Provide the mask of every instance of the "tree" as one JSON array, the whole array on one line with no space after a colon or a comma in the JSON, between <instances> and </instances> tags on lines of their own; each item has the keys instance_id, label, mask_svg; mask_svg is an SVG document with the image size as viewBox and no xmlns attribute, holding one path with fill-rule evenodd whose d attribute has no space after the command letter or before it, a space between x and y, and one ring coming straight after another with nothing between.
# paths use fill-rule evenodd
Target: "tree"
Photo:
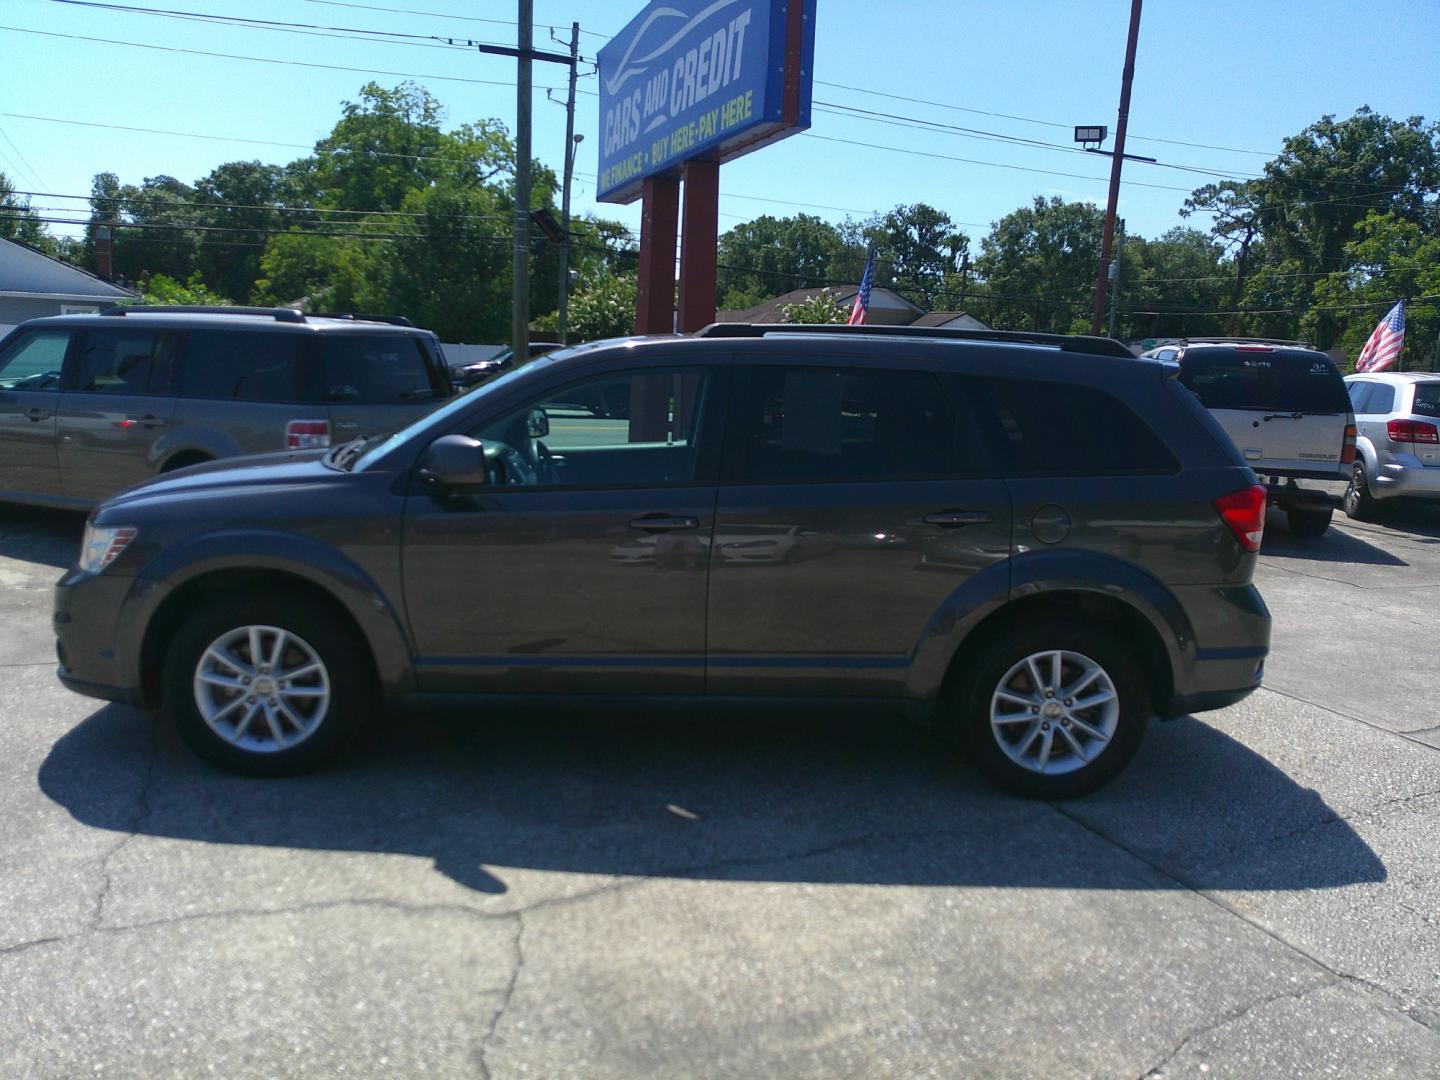
<instances>
[{"instance_id":1,"label":"tree","mask_svg":"<svg viewBox=\"0 0 1440 1080\"><path fill-rule=\"evenodd\" d=\"M822 289L819 293L808 299L801 302L787 305L782 309L782 321L786 323L809 324L847 324L852 310L841 303L828 289Z\"/></svg>"},{"instance_id":2,"label":"tree","mask_svg":"<svg viewBox=\"0 0 1440 1080\"><path fill-rule=\"evenodd\" d=\"M310 177L322 206L362 212L399 209L406 196L455 171L457 163L446 160L451 147L439 125L444 113L440 103L424 89L409 81L388 90L371 81L361 88L358 101L343 102L342 117L328 136L317 143Z\"/></svg>"},{"instance_id":3,"label":"tree","mask_svg":"<svg viewBox=\"0 0 1440 1080\"><path fill-rule=\"evenodd\" d=\"M39 216L31 207L29 198L16 195L13 185L4 173L0 171L0 237L53 253L49 238Z\"/></svg>"},{"instance_id":4,"label":"tree","mask_svg":"<svg viewBox=\"0 0 1440 1080\"><path fill-rule=\"evenodd\" d=\"M181 282L162 274L153 275L140 284L141 304L168 305L229 305L234 302L226 297L213 292L203 283L197 270L186 282Z\"/></svg>"},{"instance_id":5,"label":"tree","mask_svg":"<svg viewBox=\"0 0 1440 1080\"><path fill-rule=\"evenodd\" d=\"M567 335L571 341L588 341L634 335L637 280L635 272L616 273L603 267L584 278L570 300ZM553 331L557 328L557 315L552 312L534 321L537 329Z\"/></svg>"},{"instance_id":6,"label":"tree","mask_svg":"<svg viewBox=\"0 0 1440 1080\"><path fill-rule=\"evenodd\" d=\"M975 266L986 285L988 322L996 328L1069 331L1073 325L1089 326L1086 317L1100 251L1104 212L1089 203L1036 196L1032 205L1015 211L1001 219L983 240Z\"/></svg>"},{"instance_id":7,"label":"tree","mask_svg":"<svg viewBox=\"0 0 1440 1080\"><path fill-rule=\"evenodd\" d=\"M749 308L773 296L797 289L824 285L833 264L844 248L838 229L814 215L799 214L791 217L780 218L764 215L730 229L718 239L717 295L719 308L730 310Z\"/></svg>"},{"instance_id":8,"label":"tree","mask_svg":"<svg viewBox=\"0 0 1440 1080\"><path fill-rule=\"evenodd\" d=\"M262 253L270 233L285 227L287 216L276 204L281 196L284 169L256 161L238 161L220 165L194 186L198 221L214 231L200 232L197 238L196 270L207 284L225 295L247 297L260 273Z\"/></svg>"},{"instance_id":9,"label":"tree","mask_svg":"<svg viewBox=\"0 0 1440 1080\"><path fill-rule=\"evenodd\" d=\"M1176 227L1155 240L1126 236L1119 247L1120 279L1117 296L1120 306L1119 335L1127 338L1179 337L1221 333L1223 329L1220 317L1212 314L1226 303L1231 289L1228 265L1223 262L1223 245L1203 231Z\"/></svg>"},{"instance_id":10,"label":"tree","mask_svg":"<svg viewBox=\"0 0 1440 1080\"><path fill-rule=\"evenodd\" d=\"M936 297L943 292L948 277L962 270L968 260L969 238L957 229L947 214L924 203L896 206L893 210L860 223L849 220L839 230L846 247L832 264L831 276L833 280L858 282L863 271L869 245L874 244L876 257L876 283L892 285L900 291L913 294L927 306L934 306Z\"/></svg>"}]
</instances>

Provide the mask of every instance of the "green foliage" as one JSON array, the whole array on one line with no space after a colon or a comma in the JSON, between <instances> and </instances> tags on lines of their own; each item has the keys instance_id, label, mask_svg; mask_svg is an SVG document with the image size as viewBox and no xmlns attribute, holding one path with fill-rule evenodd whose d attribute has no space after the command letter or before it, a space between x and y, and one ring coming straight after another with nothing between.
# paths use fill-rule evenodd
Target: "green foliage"
<instances>
[{"instance_id":1,"label":"green foliage","mask_svg":"<svg viewBox=\"0 0 1440 1080\"><path fill-rule=\"evenodd\" d=\"M196 270L186 281L181 282L162 274L153 275L141 283L139 304L168 305L201 305L220 306L231 305L234 301L211 290L202 281L200 273Z\"/></svg>"},{"instance_id":2,"label":"green foliage","mask_svg":"<svg viewBox=\"0 0 1440 1080\"><path fill-rule=\"evenodd\" d=\"M1032 205L1015 211L998 221L981 243L981 252L974 265L987 284L986 321L995 328L1068 331L1077 315L1087 309L1101 247L1104 212L1091 204L1036 197Z\"/></svg>"},{"instance_id":3,"label":"green foliage","mask_svg":"<svg viewBox=\"0 0 1440 1080\"><path fill-rule=\"evenodd\" d=\"M39 216L31 207L29 198L16 195L14 187L4 173L0 171L0 238L11 240L51 253L53 249Z\"/></svg>"},{"instance_id":4,"label":"green foliage","mask_svg":"<svg viewBox=\"0 0 1440 1080\"><path fill-rule=\"evenodd\" d=\"M580 287L572 294L569 304L567 337L572 343L633 335L635 331L635 311L637 280L635 272L614 273L603 268L592 273L588 280L582 276ZM537 329L555 331L558 325L557 313L550 313L533 322Z\"/></svg>"},{"instance_id":5,"label":"green foliage","mask_svg":"<svg viewBox=\"0 0 1440 1080\"><path fill-rule=\"evenodd\" d=\"M851 312L851 308L841 304L829 289L822 289L819 293L801 302L787 305L782 309L782 321L786 323L815 324L843 324L848 322Z\"/></svg>"},{"instance_id":6,"label":"green foliage","mask_svg":"<svg viewBox=\"0 0 1440 1080\"><path fill-rule=\"evenodd\" d=\"M792 217L780 218L764 215L730 229L718 239L717 295L722 309L739 310L753 306L773 296L797 289L824 285L844 247L839 230L813 215L799 214Z\"/></svg>"}]
</instances>

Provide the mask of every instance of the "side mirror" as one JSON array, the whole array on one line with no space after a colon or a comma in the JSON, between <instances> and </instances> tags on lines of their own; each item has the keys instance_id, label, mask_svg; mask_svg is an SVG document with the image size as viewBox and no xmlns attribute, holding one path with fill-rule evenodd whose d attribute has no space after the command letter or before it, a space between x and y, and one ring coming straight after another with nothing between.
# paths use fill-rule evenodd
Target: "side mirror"
<instances>
[{"instance_id":1,"label":"side mirror","mask_svg":"<svg viewBox=\"0 0 1440 1080\"><path fill-rule=\"evenodd\" d=\"M498 460L498 447L463 435L446 435L434 441L427 449L421 459L419 473L421 484L433 490L483 487L503 482L503 476L499 475L503 467Z\"/></svg>"},{"instance_id":2,"label":"side mirror","mask_svg":"<svg viewBox=\"0 0 1440 1080\"><path fill-rule=\"evenodd\" d=\"M550 426L547 414L543 408L536 408L531 410L527 418L527 433L530 438L542 438L548 435L550 431Z\"/></svg>"}]
</instances>

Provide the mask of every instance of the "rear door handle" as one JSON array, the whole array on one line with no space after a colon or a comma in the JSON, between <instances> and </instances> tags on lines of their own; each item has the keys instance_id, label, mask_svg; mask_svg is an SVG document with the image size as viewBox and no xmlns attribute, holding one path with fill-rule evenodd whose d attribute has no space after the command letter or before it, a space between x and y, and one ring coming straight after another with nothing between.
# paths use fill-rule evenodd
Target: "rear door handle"
<instances>
[{"instance_id":1,"label":"rear door handle","mask_svg":"<svg viewBox=\"0 0 1440 1080\"><path fill-rule=\"evenodd\" d=\"M25 415L33 422L38 422L51 417L52 412L38 407L31 407Z\"/></svg>"},{"instance_id":2,"label":"rear door handle","mask_svg":"<svg viewBox=\"0 0 1440 1080\"><path fill-rule=\"evenodd\" d=\"M990 512L982 511L944 511L926 515L923 520L927 524L945 527L955 527L973 524L987 524L993 522L993 516Z\"/></svg>"},{"instance_id":3,"label":"rear door handle","mask_svg":"<svg viewBox=\"0 0 1440 1080\"><path fill-rule=\"evenodd\" d=\"M153 414L148 414L139 418L135 418L135 422L141 426L147 428L153 428L165 425L166 421L163 417L160 417Z\"/></svg>"},{"instance_id":4,"label":"rear door handle","mask_svg":"<svg viewBox=\"0 0 1440 1080\"><path fill-rule=\"evenodd\" d=\"M679 516L656 513L645 515L631 521L630 526L636 529L647 531L667 531L691 529L699 528L699 522L697 518L688 516Z\"/></svg>"}]
</instances>

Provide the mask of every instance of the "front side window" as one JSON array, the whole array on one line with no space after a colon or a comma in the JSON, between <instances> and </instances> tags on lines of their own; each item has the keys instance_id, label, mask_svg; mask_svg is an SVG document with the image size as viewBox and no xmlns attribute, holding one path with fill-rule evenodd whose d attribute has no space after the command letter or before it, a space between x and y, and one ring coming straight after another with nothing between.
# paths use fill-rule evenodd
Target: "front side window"
<instances>
[{"instance_id":1,"label":"front side window","mask_svg":"<svg viewBox=\"0 0 1440 1080\"><path fill-rule=\"evenodd\" d=\"M64 361L71 337L71 331L43 330L23 334L11 341L0 354L0 390L58 390Z\"/></svg>"},{"instance_id":2,"label":"front side window","mask_svg":"<svg viewBox=\"0 0 1440 1080\"><path fill-rule=\"evenodd\" d=\"M77 360L74 388L78 392L130 395L171 394L171 364L175 335L167 331L128 329L86 331Z\"/></svg>"},{"instance_id":3,"label":"front side window","mask_svg":"<svg viewBox=\"0 0 1440 1080\"><path fill-rule=\"evenodd\" d=\"M326 401L362 404L394 404L442 398L445 392L438 375L427 360L419 338L409 334L375 334L337 333L324 336L322 352Z\"/></svg>"},{"instance_id":4,"label":"front side window","mask_svg":"<svg viewBox=\"0 0 1440 1080\"><path fill-rule=\"evenodd\" d=\"M752 371L746 423L749 435L742 477L749 483L838 482L950 476L956 472L955 420L937 376L918 371L805 367L756 366Z\"/></svg>"},{"instance_id":5,"label":"front side window","mask_svg":"<svg viewBox=\"0 0 1440 1080\"><path fill-rule=\"evenodd\" d=\"M187 398L283 403L302 403L314 400L315 395L311 388L310 341L306 336L292 333L198 330L188 332L179 382L179 393Z\"/></svg>"},{"instance_id":6,"label":"front side window","mask_svg":"<svg viewBox=\"0 0 1440 1080\"><path fill-rule=\"evenodd\" d=\"M700 431L708 380L706 372L695 369L608 374L569 384L472 431L473 436L501 447L503 483L509 486L652 486L691 483L699 477Z\"/></svg>"}]
</instances>

